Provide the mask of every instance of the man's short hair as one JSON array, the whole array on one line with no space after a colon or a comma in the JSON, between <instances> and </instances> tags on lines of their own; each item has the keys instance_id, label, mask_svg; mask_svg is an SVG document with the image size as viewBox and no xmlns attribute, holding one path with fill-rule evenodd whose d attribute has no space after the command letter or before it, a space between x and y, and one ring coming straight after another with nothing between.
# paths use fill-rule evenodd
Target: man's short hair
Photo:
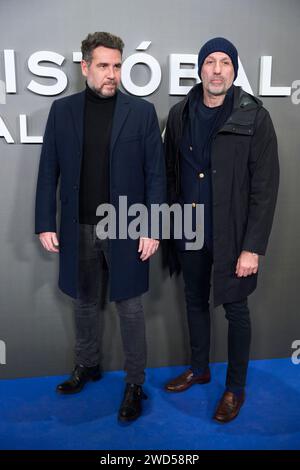
<instances>
[{"instance_id":1,"label":"man's short hair","mask_svg":"<svg viewBox=\"0 0 300 470\"><path fill-rule=\"evenodd\" d=\"M108 48L115 49L119 50L122 56L124 45L124 43L120 37L114 35L107 32L94 32L96 33L90 34L83 40L81 45L82 59L86 61L89 65L92 61L93 50L98 47L101 46Z\"/></svg>"}]
</instances>

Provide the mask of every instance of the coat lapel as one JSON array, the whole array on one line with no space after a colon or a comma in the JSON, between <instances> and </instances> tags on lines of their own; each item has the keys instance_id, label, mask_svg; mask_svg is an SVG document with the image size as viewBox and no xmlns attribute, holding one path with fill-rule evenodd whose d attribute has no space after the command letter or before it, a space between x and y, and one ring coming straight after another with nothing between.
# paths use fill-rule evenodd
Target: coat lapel
<instances>
[{"instance_id":1,"label":"coat lapel","mask_svg":"<svg viewBox=\"0 0 300 470\"><path fill-rule=\"evenodd\" d=\"M83 131L84 113L85 95L85 91L84 91L74 95L74 96L70 103L72 117L74 125L75 133L77 137L80 149L81 151L83 147Z\"/></svg>"},{"instance_id":2,"label":"coat lapel","mask_svg":"<svg viewBox=\"0 0 300 470\"><path fill-rule=\"evenodd\" d=\"M118 91L113 120L111 136L111 152L112 152L115 144L122 128L126 119L130 109L129 100L127 96L120 91Z\"/></svg>"},{"instance_id":3,"label":"coat lapel","mask_svg":"<svg viewBox=\"0 0 300 470\"><path fill-rule=\"evenodd\" d=\"M129 100L127 96L120 91L118 91L112 126L111 139L111 151L112 151L122 128L127 117L128 113L130 109ZM75 95L70 104L71 112L74 125L75 133L77 137L80 148L81 150L83 147L83 131L84 111L85 95L85 91L84 91Z\"/></svg>"}]
</instances>

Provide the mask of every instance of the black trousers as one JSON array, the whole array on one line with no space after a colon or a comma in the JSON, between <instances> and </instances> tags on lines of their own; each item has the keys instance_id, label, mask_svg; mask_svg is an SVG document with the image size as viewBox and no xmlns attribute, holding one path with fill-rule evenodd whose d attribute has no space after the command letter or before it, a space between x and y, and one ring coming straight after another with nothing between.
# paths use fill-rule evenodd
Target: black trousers
<instances>
[{"instance_id":1,"label":"black trousers","mask_svg":"<svg viewBox=\"0 0 300 470\"><path fill-rule=\"evenodd\" d=\"M194 371L206 369L209 363L210 341L211 330L210 325L209 299L211 284L211 275L213 260L210 250L205 245L201 251L185 251L179 252L180 261L182 268L185 287L185 294L191 349L191 366ZM247 298L240 301L222 304L225 310L225 316L228 321L228 366L227 371L226 386L228 390L235 392L239 391L245 387L249 357L251 337L251 324Z\"/></svg>"},{"instance_id":2,"label":"black trousers","mask_svg":"<svg viewBox=\"0 0 300 470\"><path fill-rule=\"evenodd\" d=\"M97 237L95 225L80 224L79 253L79 277L78 298L74 300L75 325L76 331L75 356L75 362L89 367L98 365L100 352L99 335L99 306L101 299L101 286L104 273L105 262L109 270L109 240L101 240ZM116 302L117 309L119 316L123 348L125 359L126 382L141 385L144 381L145 375L144 371L146 364L146 344L144 316L141 297L136 297Z\"/></svg>"}]
</instances>

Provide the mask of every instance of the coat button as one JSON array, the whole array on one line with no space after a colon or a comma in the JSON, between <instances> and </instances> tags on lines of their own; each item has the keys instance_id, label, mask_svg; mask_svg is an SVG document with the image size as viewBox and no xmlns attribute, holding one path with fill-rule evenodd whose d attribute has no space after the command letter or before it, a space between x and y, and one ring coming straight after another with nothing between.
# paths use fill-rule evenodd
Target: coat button
<instances>
[{"instance_id":1,"label":"coat button","mask_svg":"<svg viewBox=\"0 0 300 470\"><path fill-rule=\"evenodd\" d=\"M77 223L78 220L75 218L73 218L73 223Z\"/></svg>"},{"instance_id":2,"label":"coat button","mask_svg":"<svg viewBox=\"0 0 300 470\"><path fill-rule=\"evenodd\" d=\"M189 150L192 151L193 149L193 148L190 144Z\"/></svg>"},{"instance_id":3,"label":"coat button","mask_svg":"<svg viewBox=\"0 0 300 470\"><path fill-rule=\"evenodd\" d=\"M199 175L199 178L204 178L205 174L204 176L204 173L199 173L198 177Z\"/></svg>"},{"instance_id":4,"label":"coat button","mask_svg":"<svg viewBox=\"0 0 300 470\"><path fill-rule=\"evenodd\" d=\"M216 174L217 170L213 169L212 172L214 174Z\"/></svg>"},{"instance_id":5,"label":"coat button","mask_svg":"<svg viewBox=\"0 0 300 470\"><path fill-rule=\"evenodd\" d=\"M196 207L196 203L194 201L192 204L193 209L194 208Z\"/></svg>"}]
</instances>

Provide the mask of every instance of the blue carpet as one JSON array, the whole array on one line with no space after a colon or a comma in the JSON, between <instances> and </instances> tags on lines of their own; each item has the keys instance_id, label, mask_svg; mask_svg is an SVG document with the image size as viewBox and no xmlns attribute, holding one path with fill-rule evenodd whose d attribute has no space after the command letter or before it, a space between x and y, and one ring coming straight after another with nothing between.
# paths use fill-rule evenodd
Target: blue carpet
<instances>
[{"instance_id":1,"label":"blue carpet","mask_svg":"<svg viewBox=\"0 0 300 470\"><path fill-rule=\"evenodd\" d=\"M14 449L103 450L132 450L139 449L148 450L155 449L160 450L245 449L300 449L300 366L293 365L290 359L251 361L249 369L247 395L246 401L237 419L226 425L217 424L211 420L216 404L223 392L226 370L226 364L212 364L212 383L205 385L196 385L184 393L172 394L162 391L163 384L169 379L182 372L185 367L172 367L147 370L147 380L145 389L150 399L145 401L143 417L127 426L118 424L116 416L119 404L123 394L123 372L113 372L105 373L103 379L95 383L89 383L81 393L73 396L59 396L54 392L56 385L65 377L51 377L27 379L5 380L0 381L0 449L10 450Z\"/></svg>"}]
</instances>

